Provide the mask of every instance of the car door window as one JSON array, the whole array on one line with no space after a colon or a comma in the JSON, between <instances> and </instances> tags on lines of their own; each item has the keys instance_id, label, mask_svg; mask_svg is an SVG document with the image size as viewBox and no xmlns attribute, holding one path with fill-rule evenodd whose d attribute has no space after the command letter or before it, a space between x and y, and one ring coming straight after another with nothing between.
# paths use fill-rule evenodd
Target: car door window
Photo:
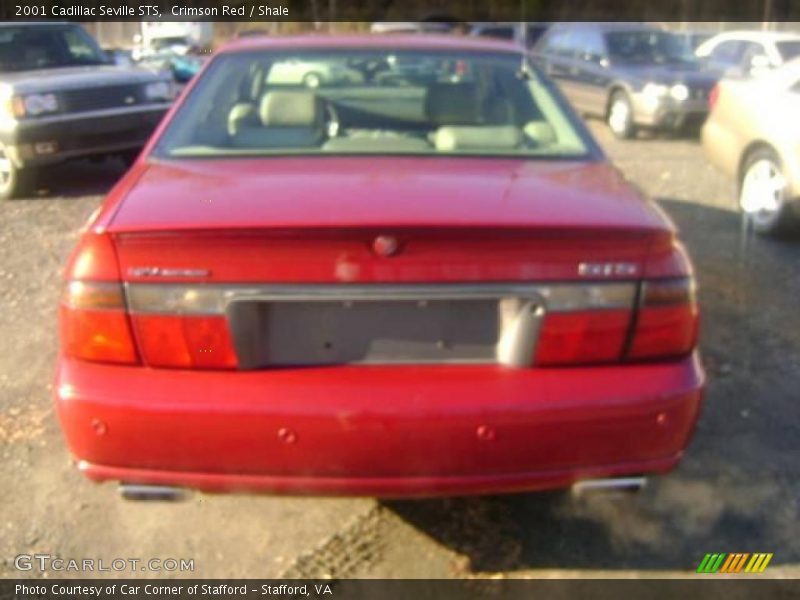
<instances>
[{"instance_id":1,"label":"car door window","mask_svg":"<svg viewBox=\"0 0 800 600\"><path fill-rule=\"evenodd\" d=\"M741 42L741 52L740 63L742 67L746 68L750 67L755 57L764 57L764 59L769 60L765 47L761 44L756 42Z\"/></svg>"},{"instance_id":2,"label":"car door window","mask_svg":"<svg viewBox=\"0 0 800 600\"><path fill-rule=\"evenodd\" d=\"M787 62L800 56L800 40L791 40L789 41L780 41L775 44L782 59Z\"/></svg>"},{"instance_id":3,"label":"car door window","mask_svg":"<svg viewBox=\"0 0 800 600\"><path fill-rule=\"evenodd\" d=\"M743 49L742 42L735 40L727 40L729 41L724 41L714 47L709 56L715 62L727 65L736 65L740 64Z\"/></svg>"},{"instance_id":4,"label":"car door window","mask_svg":"<svg viewBox=\"0 0 800 600\"><path fill-rule=\"evenodd\" d=\"M553 41L552 52L554 55L564 58L572 58L575 56L574 37L573 33L569 31L563 31L558 33Z\"/></svg>"},{"instance_id":5,"label":"car door window","mask_svg":"<svg viewBox=\"0 0 800 600\"><path fill-rule=\"evenodd\" d=\"M601 62L605 56L605 50L602 37L597 32L591 31L586 31L575 37L575 44L578 58L585 61L597 64Z\"/></svg>"}]
</instances>

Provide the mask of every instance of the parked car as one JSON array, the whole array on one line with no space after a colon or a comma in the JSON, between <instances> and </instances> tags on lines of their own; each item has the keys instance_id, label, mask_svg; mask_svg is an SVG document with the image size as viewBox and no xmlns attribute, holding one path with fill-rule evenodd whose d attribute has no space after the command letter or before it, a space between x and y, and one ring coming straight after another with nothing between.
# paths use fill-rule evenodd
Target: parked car
<instances>
[{"instance_id":1,"label":"parked car","mask_svg":"<svg viewBox=\"0 0 800 600\"><path fill-rule=\"evenodd\" d=\"M140 496L174 494L177 488L396 496L506 492L561 487L638 487L644 474L663 473L679 463L700 410L704 376L696 348L698 311L691 265L674 227L661 210L626 182L558 92L517 47L465 36L410 36L258 37L234 42L214 57L89 223L69 260L60 311L61 345L54 389L65 438L83 473L95 480L123 481L123 492ZM392 88L366 83L347 87L291 88L269 84L265 72L278 60L340 64L355 56L376 61L403 54L466 65L474 80Z\"/></svg>"},{"instance_id":2,"label":"parked car","mask_svg":"<svg viewBox=\"0 0 800 600\"><path fill-rule=\"evenodd\" d=\"M757 31L734 31L718 34L699 46L696 51L697 56L731 76L758 76L770 71L795 58L800 56L800 35L796 33Z\"/></svg>"},{"instance_id":3,"label":"parked car","mask_svg":"<svg viewBox=\"0 0 800 600\"><path fill-rule=\"evenodd\" d=\"M538 63L558 84L577 110L585 115L604 117L615 136L622 138L634 138L638 129L644 127L672 130L700 126L707 115L707 97L718 78L718 73L704 69L686 50L684 43L673 34L642 24L616 23L565 23L552 26L533 51Z\"/></svg>"},{"instance_id":4,"label":"parked car","mask_svg":"<svg viewBox=\"0 0 800 600\"><path fill-rule=\"evenodd\" d=\"M454 26L450 23L444 23L428 21L418 21L416 22L375 22L370 25L370 32L377 34L419 34L436 33L441 34L448 33Z\"/></svg>"},{"instance_id":5,"label":"parked car","mask_svg":"<svg viewBox=\"0 0 800 600\"><path fill-rule=\"evenodd\" d=\"M349 67L344 63L322 60L311 61L294 58L274 62L267 76L269 84L302 85L311 88L316 88L322 85L334 85L359 81L361 77L358 71Z\"/></svg>"},{"instance_id":6,"label":"parked car","mask_svg":"<svg viewBox=\"0 0 800 600\"><path fill-rule=\"evenodd\" d=\"M207 55L184 54L176 53L170 50L165 50L154 54L147 55L139 60L138 66L160 73L169 73L175 82L183 84L188 83L200 70L207 59Z\"/></svg>"},{"instance_id":7,"label":"parked car","mask_svg":"<svg viewBox=\"0 0 800 600\"><path fill-rule=\"evenodd\" d=\"M511 22L481 22L474 23L470 31L471 35L508 40L529 49L533 47L549 28L550 23L546 22L527 23Z\"/></svg>"},{"instance_id":8,"label":"parked car","mask_svg":"<svg viewBox=\"0 0 800 600\"><path fill-rule=\"evenodd\" d=\"M710 161L738 182L738 203L741 210L749 216L756 231L766 234L785 233L797 228L800 217L800 59L796 59L763 77L755 80L723 80L712 96L713 109L702 131L703 146Z\"/></svg>"},{"instance_id":9,"label":"parked car","mask_svg":"<svg viewBox=\"0 0 800 600\"><path fill-rule=\"evenodd\" d=\"M24 193L35 185L38 171L41 167L72 158L95 155L119 154L131 159L142 147L173 99L173 88L168 79L142 69L114 66L92 38L78 24L36 23L0 23L0 94L2 98L0 124L0 198L7 199Z\"/></svg>"}]
</instances>

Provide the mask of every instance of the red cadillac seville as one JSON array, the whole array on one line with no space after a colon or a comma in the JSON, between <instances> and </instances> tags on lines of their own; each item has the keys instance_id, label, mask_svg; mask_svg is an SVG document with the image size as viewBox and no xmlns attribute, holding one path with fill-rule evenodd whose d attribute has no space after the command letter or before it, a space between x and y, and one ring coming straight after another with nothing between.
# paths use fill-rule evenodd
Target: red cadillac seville
<instances>
[{"instance_id":1,"label":"red cadillac seville","mask_svg":"<svg viewBox=\"0 0 800 600\"><path fill-rule=\"evenodd\" d=\"M696 348L698 317L692 268L671 222L616 172L564 99L518 50L504 43L453 36L249 38L232 44L213 58L168 115L139 159L91 218L68 264L60 312L61 348L54 391L63 431L80 468L89 478L133 484L139 492L181 489L393 496L511 492L578 485L625 485L676 466L690 438L700 409L704 376Z\"/></svg>"}]
</instances>

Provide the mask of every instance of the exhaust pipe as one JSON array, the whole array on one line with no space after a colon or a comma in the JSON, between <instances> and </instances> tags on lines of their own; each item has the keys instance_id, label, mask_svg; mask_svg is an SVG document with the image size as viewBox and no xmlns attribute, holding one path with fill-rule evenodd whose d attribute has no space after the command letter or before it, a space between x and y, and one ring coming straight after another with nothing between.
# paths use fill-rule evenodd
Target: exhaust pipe
<instances>
[{"instance_id":1,"label":"exhaust pipe","mask_svg":"<svg viewBox=\"0 0 800 600\"><path fill-rule=\"evenodd\" d=\"M181 488L169 486L129 483L121 482L118 487L118 492L123 499L134 501L165 501L172 502L181 501L187 499L189 495L188 491Z\"/></svg>"},{"instance_id":2,"label":"exhaust pipe","mask_svg":"<svg viewBox=\"0 0 800 600\"><path fill-rule=\"evenodd\" d=\"M590 479L579 481L573 484L571 488L572 494L576 496L583 496L590 493L622 491L631 493L638 492L646 486L647 480L645 477L629 477L625 478L614 478Z\"/></svg>"}]
</instances>

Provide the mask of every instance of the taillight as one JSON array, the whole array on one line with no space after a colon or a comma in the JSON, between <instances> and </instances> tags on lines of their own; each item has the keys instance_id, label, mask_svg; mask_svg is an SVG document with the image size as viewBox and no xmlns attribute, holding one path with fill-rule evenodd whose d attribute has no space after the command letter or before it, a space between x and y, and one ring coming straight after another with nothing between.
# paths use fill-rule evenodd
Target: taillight
<instances>
[{"instance_id":1,"label":"taillight","mask_svg":"<svg viewBox=\"0 0 800 600\"><path fill-rule=\"evenodd\" d=\"M708 100L709 110L713 109L717 102L719 98L720 92L720 83L716 83L709 93Z\"/></svg>"},{"instance_id":2,"label":"taillight","mask_svg":"<svg viewBox=\"0 0 800 600\"><path fill-rule=\"evenodd\" d=\"M556 313L547 314L544 318L537 345L535 363L541 366L572 364L570 365L618 361L622 354L631 318L631 308L623 310L608 310Z\"/></svg>"},{"instance_id":3,"label":"taillight","mask_svg":"<svg viewBox=\"0 0 800 600\"><path fill-rule=\"evenodd\" d=\"M71 257L66 272L67 283L62 296L59 312L62 351L67 356L89 361L128 364L134 364L139 361L129 326L124 294L120 281L115 252L110 238L103 233L87 232L83 236Z\"/></svg>"},{"instance_id":4,"label":"taillight","mask_svg":"<svg viewBox=\"0 0 800 600\"><path fill-rule=\"evenodd\" d=\"M237 368L237 359L228 328L227 320L224 315L190 315L133 314L132 318L137 338L144 362L150 366L180 368L213 368L226 369Z\"/></svg>"},{"instance_id":5,"label":"taillight","mask_svg":"<svg viewBox=\"0 0 800 600\"><path fill-rule=\"evenodd\" d=\"M238 363L224 308L224 288L210 285L185 285L133 284L128 287L128 301L137 342L145 364L156 367L222 369L235 369Z\"/></svg>"},{"instance_id":6,"label":"taillight","mask_svg":"<svg viewBox=\"0 0 800 600\"><path fill-rule=\"evenodd\" d=\"M547 308L541 324L536 345L534 365L541 366L574 365L620 361L630 327L634 305L636 285L632 282L604 284L588 283L560 286L555 286L547 298Z\"/></svg>"},{"instance_id":7,"label":"taillight","mask_svg":"<svg viewBox=\"0 0 800 600\"><path fill-rule=\"evenodd\" d=\"M699 319L699 313L695 297L695 287L694 280L690 278L654 280L647 281L643 284L635 328L626 359L647 359L677 357L691 353L697 342Z\"/></svg>"},{"instance_id":8,"label":"taillight","mask_svg":"<svg viewBox=\"0 0 800 600\"><path fill-rule=\"evenodd\" d=\"M596 296L600 291L605 296L591 306L586 305L586 297L569 304L550 304L543 318L537 340L534 364L538 366L569 366L609 363L624 360L641 360L664 359L685 356L696 346L699 320L693 278L647 280L641 284L638 307L634 306L633 297L623 293L624 287L619 284L614 298L607 292L615 288L596 285L584 286Z\"/></svg>"}]
</instances>

